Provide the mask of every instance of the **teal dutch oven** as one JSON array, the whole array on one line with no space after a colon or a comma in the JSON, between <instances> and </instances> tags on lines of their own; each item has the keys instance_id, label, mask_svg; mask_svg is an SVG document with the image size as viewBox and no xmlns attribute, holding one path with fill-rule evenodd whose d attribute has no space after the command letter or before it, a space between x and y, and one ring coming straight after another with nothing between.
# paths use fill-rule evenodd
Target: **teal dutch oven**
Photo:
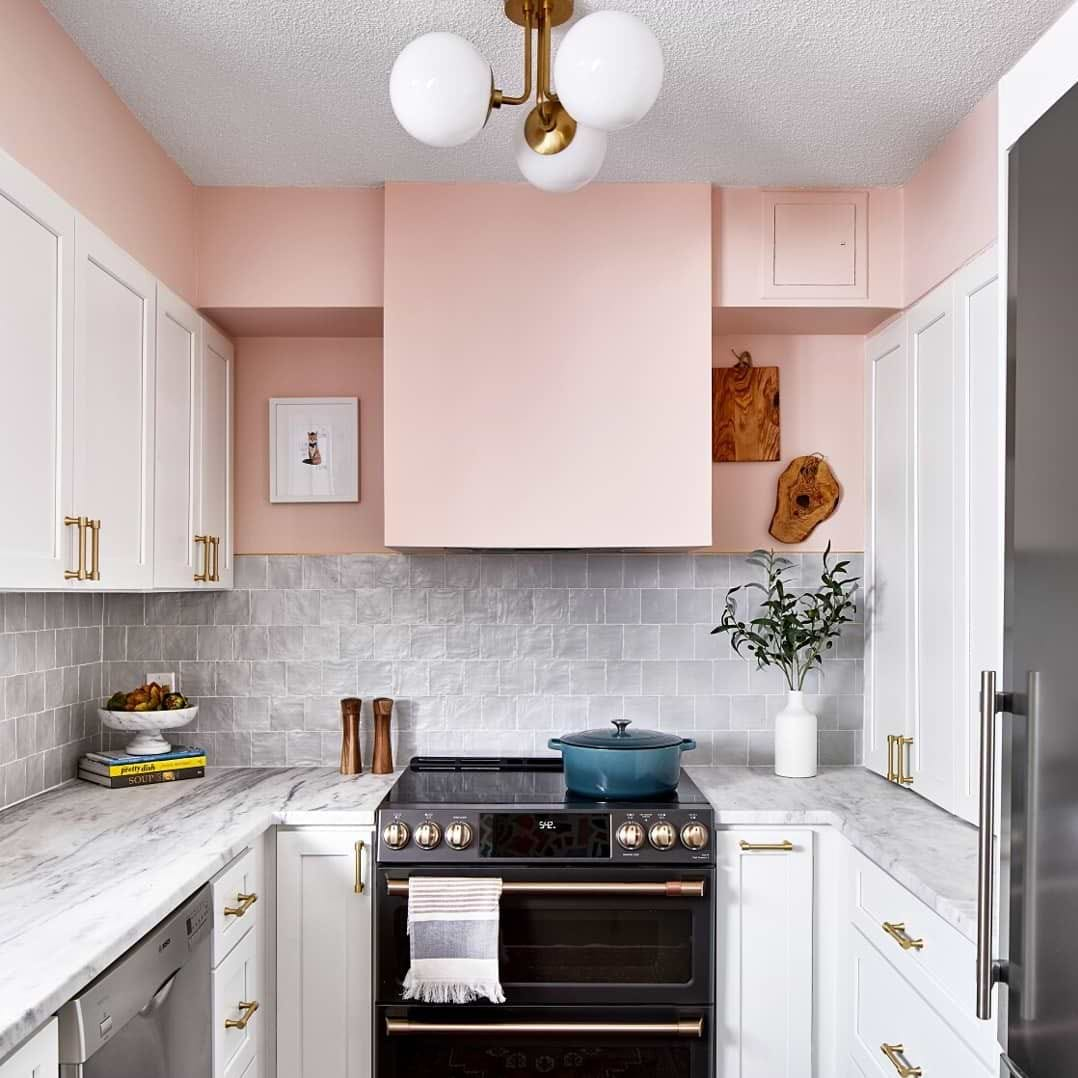
<instances>
[{"instance_id":1,"label":"teal dutch oven","mask_svg":"<svg viewBox=\"0 0 1078 1078\"><path fill-rule=\"evenodd\" d=\"M697 748L695 740L664 732L642 729L630 730L630 720L613 720L613 730L591 729L549 740L548 747L562 752L567 790L576 795L599 800L638 800L669 795L675 791L679 781L682 752Z\"/></svg>"}]
</instances>

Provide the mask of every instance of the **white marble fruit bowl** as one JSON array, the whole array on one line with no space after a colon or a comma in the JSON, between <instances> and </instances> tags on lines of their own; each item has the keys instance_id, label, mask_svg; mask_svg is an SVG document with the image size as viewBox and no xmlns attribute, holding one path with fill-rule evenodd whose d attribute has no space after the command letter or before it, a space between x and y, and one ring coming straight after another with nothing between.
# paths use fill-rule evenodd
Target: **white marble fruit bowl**
<instances>
[{"instance_id":1,"label":"white marble fruit bowl","mask_svg":"<svg viewBox=\"0 0 1078 1078\"><path fill-rule=\"evenodd\" d=\"M171 751L172 745L160 735L162 731L183 726L194 720L198 712L198 705L180 709L137 712L133 711L115 711L99 708L98 713L103 723L113 729L136 734L126 747L127 754L135 755L155 755Z\"/></svg>"}]
</instances>

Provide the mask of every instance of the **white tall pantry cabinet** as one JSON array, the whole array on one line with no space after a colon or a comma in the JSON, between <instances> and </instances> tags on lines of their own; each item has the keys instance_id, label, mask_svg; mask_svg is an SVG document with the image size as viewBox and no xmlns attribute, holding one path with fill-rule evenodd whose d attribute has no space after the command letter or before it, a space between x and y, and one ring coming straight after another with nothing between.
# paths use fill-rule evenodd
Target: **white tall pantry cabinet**
<instances>
[{"instance_id":1,"label":"white tall pantry cabinet","mask_svg":"<svg viewBox=\"0 0 1078 1078\"><path fill-rule=\"evenodd\" d=\"M977 727L976 670L996 666L1002 629L999 580L1003 541L998 446L1002 431L1000 412L1005 387L998 343L998 262L995 246L978 257L866 342L866 412L869 529L866 544L867 631L865 764L971 821L977 808Z\"/></svg>"}]
</instances>

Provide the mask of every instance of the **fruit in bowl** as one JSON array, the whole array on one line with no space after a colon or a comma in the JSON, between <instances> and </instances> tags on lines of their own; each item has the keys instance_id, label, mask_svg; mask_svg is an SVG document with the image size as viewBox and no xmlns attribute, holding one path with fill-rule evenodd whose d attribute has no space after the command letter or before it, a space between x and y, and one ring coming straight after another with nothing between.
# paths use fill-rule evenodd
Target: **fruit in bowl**
<instances>
[{"instance_id":1,"label":"fruit in bowl","mask_svg":"<svg viewBox=\"0 0 1078 1078\"><path fill-rule=\"evenodd\" d=\"M172 691L171 686L149 681L129 692L115 692L98 712L103 723L111 728L135 734L125 749L131 755L157 755L170 751L171 745L162 735L162 731L186 725L196 717L199 707L191 705L182 693Z\"/></svg>"}]
</instances>

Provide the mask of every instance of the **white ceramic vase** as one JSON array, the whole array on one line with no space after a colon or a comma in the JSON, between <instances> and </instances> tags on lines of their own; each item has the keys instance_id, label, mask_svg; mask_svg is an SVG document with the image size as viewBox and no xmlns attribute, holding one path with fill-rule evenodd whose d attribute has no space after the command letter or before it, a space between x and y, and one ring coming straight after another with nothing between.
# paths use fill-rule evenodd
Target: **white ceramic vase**
<instances>
[{"instance_id":1,"label":"white ceramic vase","mask_svg":"<svg viewBox=\"0 0 1078 1078\"><path fill-rule=\"evenodd\" d=\"M778 776L796 778L816 777L818 765L817 716L804 707L803 691L788 691L786 706L776 715L775 740L775 772Z\"/></svg>"}]
</instances>

